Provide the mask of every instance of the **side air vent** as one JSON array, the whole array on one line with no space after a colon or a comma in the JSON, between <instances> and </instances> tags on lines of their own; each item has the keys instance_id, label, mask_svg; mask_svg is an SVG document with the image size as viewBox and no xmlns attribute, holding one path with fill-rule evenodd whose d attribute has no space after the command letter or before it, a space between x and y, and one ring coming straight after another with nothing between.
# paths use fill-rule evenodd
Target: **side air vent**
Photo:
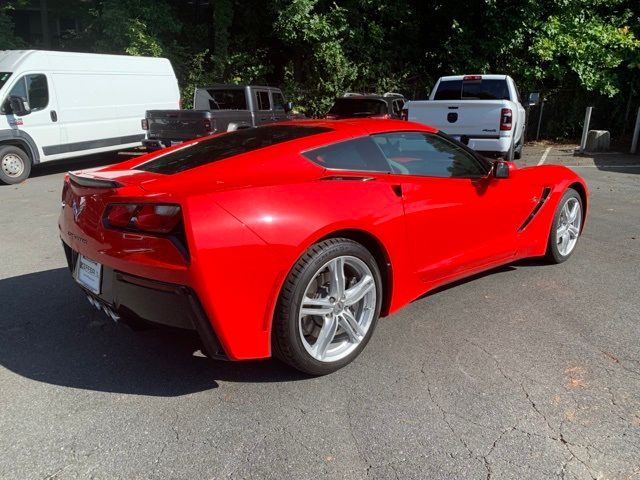
<instances>
[{"instance_id":1,"label":"side air vent","mask_svg":"<svg viewBox=\"0 0 640 480\"><path fill-rule=\"evenodd\" d=\"M525 220L518 230L518 233L522 232L529 224L541 209L543 205L547 200L551 192L551 187L545 187L540 198L532 211L529 215Z\"/></svg>"}]
</instances>

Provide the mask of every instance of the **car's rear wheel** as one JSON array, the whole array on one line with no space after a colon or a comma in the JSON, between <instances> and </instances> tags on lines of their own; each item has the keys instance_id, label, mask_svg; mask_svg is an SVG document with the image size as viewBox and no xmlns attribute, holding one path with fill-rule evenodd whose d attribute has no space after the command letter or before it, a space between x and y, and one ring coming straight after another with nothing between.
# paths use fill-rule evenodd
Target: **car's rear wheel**
<instances>
[{"instance_id":1,"label":"car's rear wheel","mask_svg":"<svg viewBox=\"0 0 640 480\"><path fill-rule=\"evenodd\" d=\"M15 184L20 183L25 180L29 176L31 169L31 160L25 151L18 147L11 145L0 147L0 182L7 184Z\"/></svg>"},{"instance_id":2,"label":"car's rear wheel","mask_svg":"<svg viewBox=\"0 0 640 480\"><path fill-rule=\"evenodd\" d=\"M548 241L547 252L547 259L553 263L561 263L567 260L573 253L577 244L581 231L583 212L582 200L579 194L575 189L567 189L558 205L553 221L551 230Z\"/></svg>"},{"instance_id":3,"label":"car's rear wheel","mask_svg":"<svg viewBox=\"0 0 640 480\"><path fill-rule=\"evenodd\" d=\"M335 371L346 365L359 355L368 342L375 328L382 302L382 285L380 273L376 261L369 251L359 243L343 238L327 239L314 245L298 260L289 274L280 295L273 327L274 352L284 361L298 370L314 375L324 375Z\"/></svg>"}]
</instances>

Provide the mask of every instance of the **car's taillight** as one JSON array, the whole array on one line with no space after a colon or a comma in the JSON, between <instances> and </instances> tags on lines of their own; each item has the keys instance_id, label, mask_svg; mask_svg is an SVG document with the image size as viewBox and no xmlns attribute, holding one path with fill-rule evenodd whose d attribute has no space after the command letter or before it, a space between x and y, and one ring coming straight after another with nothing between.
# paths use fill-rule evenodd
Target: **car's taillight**
<instances>
[{"instance_id":1,"label":"car's taillight","mask_svg":"<svg viewBox=\"0 0 640 480\"><path fill-rule=\"evenodd\" d=\"M215 129L215 121L213 122L212 123L211 119L205 119L204 122L204 127L207 132L213 132Z\"/></svg>"},{"instance_id":2,"label":"car's taillight","mask_svg":"<svg viewBox=\"0 0 640 480\"><path fill-rule=\"evenodd\" d=\"M103 221L106 228L118 229L159 234L169 234L176 230L182 219L182 215L180 206L172 204L112 204L107 207L104 214Z\"/></svg>"},{"instance_id":3,"label":"car's taillight","mask_svg":"<svg viewBox=\"0 0 640 480\"><path fill-rule=\"evenodd\" d=\"M401 111L400 115L400 119L406 121L408 121L409 113L407 108L403 108Z\"/></svg>"},{"instance_id":4,"label":"car's taillight","mask_svg":"<svg viewBox=\"0 0 640 480\"><path fill-rule=\"evenodd\" d=\"M508 108L504 108L501 110L500 125L500 130L505 131L510 131L512 128L512 110Z\"/></svg>"},{"instance_id":5,"label":"car's taillight","mask_svg":"<svg viewBox=\"0 0 640 480\"><path fill-rule=\"evenodd\" d=\"M62 206L64 207L65 205L66 198L70 183L68 174L66 174L64 179L61 197Z\"/></svg>"},{"instance_id":6,"label":"car's taillight","mask_svg":"<svg viewBox=\"0 0 640 480\"><path fill-rule=\"evenodd\" d=\"M148 130L148 120L146 118L141 120L141 126L143 130Z\"/></svg>"}]
</instances>

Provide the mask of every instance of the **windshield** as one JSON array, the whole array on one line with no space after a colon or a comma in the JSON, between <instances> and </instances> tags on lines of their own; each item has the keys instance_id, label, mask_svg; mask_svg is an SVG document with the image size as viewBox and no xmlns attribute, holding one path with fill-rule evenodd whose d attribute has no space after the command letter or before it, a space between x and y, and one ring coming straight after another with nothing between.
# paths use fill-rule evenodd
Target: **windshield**
<instances>
[{"instance_id":1,"label":"windshield","mask_svg":"<svg viewBox=\"0 0 640 480\"><path fill-rule=\"evenodd\" d=\"M7 72L0 72L0 90L11 76L11 73Z\"/></svg>"},{"instance_id":2,"label":"windshield","mask_svg":"<svg viewBox=\"0 0 640 480\"><path fill-rule=\"evenodd\" d=\"M134 168L140 170L163 174L174 174L231 157L281 143L329 131L328 128L316 126L288 125L273 125L254 128L244 129L222 134L187 146L170 152L140 165Z\"/></svg>"},{"instance_id":3,"label":"windshield","mask_svg":"<svg viewBox=\"0 0 640 480\"><path fill-rule=\"evenodd\" d=\"M387 105L384 100L361 98L355 98L354 97L337 99L331 109L329 110L328 115L331 115L343 117L363 117L379 115L383 115L387 113Z\"/></svg>"},{"instance_id":4,"label":"windshield","mask_svg":"<svg viewBox=\"0 0 640 480\"><path fill-rule=\"evenodd\" d=\"M470 80L466 81L460 80L453 80L441 81L434 97L434 100L510 100L510 97L506 79L483 79L481 80Z\"/></svg>"}]
</instances>

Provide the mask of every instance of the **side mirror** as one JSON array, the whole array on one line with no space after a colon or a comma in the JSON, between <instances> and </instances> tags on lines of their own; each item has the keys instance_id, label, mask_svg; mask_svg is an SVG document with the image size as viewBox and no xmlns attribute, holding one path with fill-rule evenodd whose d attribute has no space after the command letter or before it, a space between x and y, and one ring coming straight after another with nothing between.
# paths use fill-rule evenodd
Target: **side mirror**
<instances>
[{"instance_id":1,"label":"side mirror","mask_svg":"<svg viewBox=\"0 0 640 480\"><path fill-rule=\"evenodd\" d=\"M505 179L509 177L509 172L510 172L508 163L500 160L496 160L493 166L493 177L500 179Z\"/></svg>"},{"instance_id":2,"label":"side mirror","mask_svg":"<svg viewBox=\"0 0 640 480\"><path fill-rule=\"evenodd\" d=\"M286 112L289 112L293 110L293 105L291 101L284 103L284 108Z\"/></svg>"},{"instance_id":3,"label":"side mirror","mask_svg":"<svg viewBox=\"0 0 640 480\"><path fill-rule=\"evenodd\" d=\"M26 106L23 98L18 96L10 96L8 100L11 110L14 115L23 116L30 114L32 112Z\"/></svg>"},{"instance_id":4,"label":"side mirror","mask_svg":"<svg viewBox=\"0 0 640 480\"><path fill-rule=\"evenodd\" d=\"M540 101L540 93L538 92L533 92L529 94L528 101L528 106L537 106Z\"/></svg>"}]
</instances>

